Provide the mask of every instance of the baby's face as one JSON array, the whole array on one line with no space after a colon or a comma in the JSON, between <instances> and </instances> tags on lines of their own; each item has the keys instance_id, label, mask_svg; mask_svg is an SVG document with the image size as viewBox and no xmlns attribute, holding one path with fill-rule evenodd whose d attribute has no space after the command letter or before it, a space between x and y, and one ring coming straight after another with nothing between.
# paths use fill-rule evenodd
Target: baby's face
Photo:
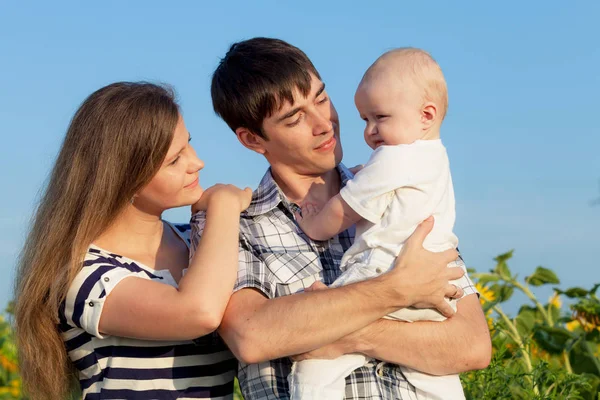
<instances>
[{"instance_id":1,"label":"baby's face","mask_svg":"<svg viewBox=\"0 0 600 400\"><path fill-rule=\"evenodd\" d=\"M421 138L424 134L421 119L421 111L422 101L421 90L411 83L403 85L397 80L380 77L361 82L355 94L355 103L361 117L366 123L364 134L365 141L373 150L382 145L410 144Z\"/></svg>"}]
</instances>

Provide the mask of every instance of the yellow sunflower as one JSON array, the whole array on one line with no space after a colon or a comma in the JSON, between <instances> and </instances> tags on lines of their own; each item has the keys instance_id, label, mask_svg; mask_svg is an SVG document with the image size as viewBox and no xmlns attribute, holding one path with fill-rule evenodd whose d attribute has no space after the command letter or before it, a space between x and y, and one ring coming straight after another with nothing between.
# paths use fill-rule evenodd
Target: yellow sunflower
<instances>
[{"instance_id":1,"label":"yellow sunflower","mask_svg":"<svg viewBox=\"0 0 600 400\"><path fill-rule=\"evenodd\" d=\"M562 305L562 301L560 297L557 293L554 293L549 299L549 304L557 309L561 309Z\"/></svg>"},{"instance_id":2,"label":"yellow sunflower","mask_svg":"<svg viewBox=\"0 0 600 400\"><path fill-rule=\"evenodd\" d=\"M476 283L475 286L480 295L479 300L482 305L486 302L491 302L495 300L496 299L495 295L493 291L487 287L480 284L481 283Z\"/></svg>"}]
</instances>

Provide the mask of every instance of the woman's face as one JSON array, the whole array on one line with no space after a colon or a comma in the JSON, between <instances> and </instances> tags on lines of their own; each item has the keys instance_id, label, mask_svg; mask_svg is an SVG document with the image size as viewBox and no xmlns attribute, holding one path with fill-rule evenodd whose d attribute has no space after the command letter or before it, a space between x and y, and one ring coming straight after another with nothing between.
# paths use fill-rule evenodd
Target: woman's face
<instances>
[{"instance_id":1,"label":"woman's face","mask_svg":"<svg viewBox=\"0 0 600 400\"><path fill-rule=\"evenodd\" d=\"M160 213L167 209L194 204L198 201L204 191L199 184L199 172L204 166L203 161L199 159L189 142L190 137L181 115L174 132L173 140L161 167L152 179L134 198L134 206L139 209L151 213Z\"/></svg>"}]
</instances>

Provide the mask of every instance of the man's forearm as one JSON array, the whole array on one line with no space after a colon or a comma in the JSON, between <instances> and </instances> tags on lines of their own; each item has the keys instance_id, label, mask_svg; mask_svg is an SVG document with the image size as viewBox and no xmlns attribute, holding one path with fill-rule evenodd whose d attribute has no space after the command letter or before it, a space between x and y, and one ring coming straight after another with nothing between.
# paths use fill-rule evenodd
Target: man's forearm
<instances>
[{"instance_id":1,"label":"man's forearm","mask_svg":"<svg viewBox=\"0 0 600 400\"><path fill-rule=\"evenodd\" d=\"M298 294L271 299L267 299L257 291L250 289L243 289L235 293L231 298L219 331L236 356L245 362L254 363L306 352L335 341L377 320L395 309L389 296L381 292L386 290L377 279L367 281L339 288Z\"/></svg>"},{"instance_id":2,"label":"man's forearm","mask_svg":"<svg viewBox=\"0 0 600 400\"><path fill-rule=\"evenodd\" d=\"M357 351L374 358L409 367L434 375L443 375L485 368L489 363L491 355L491 345L488 326L476 295L472 294L465 297L458 302L458 309L456 314L448 320L441 322L422 321L409 323L383 319L377 321L354 334L354 348L348 350Z\"/></svg>"}]
</instances>

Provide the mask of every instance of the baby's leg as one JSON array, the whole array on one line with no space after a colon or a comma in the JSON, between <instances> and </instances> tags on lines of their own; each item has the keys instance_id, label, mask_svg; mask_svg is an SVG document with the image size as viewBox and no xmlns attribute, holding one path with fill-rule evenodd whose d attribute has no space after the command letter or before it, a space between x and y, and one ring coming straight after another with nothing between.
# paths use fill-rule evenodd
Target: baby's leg
<instances>
[{"instance_id":1,"label":"baby's leg","mask_svg":"<svg viewBox=\"0 0 600 400\"><path fill-rule=\"evenodd\" d=\"M366 280L375 277L376 275L368 266L360 263L354 263L349 265L345 271L329 286L332 287L339 287L347 285L353 283Z\"/></svg>"},{"instance_id":2,"label":"baby's leg","mask_svg":"<svg viewBox=\"0 0 600 400\"><path fill-rule=\"evenodd\" d=\"M361 354L347 354L332 360L316 359L304 360L293 364L292 371L288 377L291 400L342 400L345 396L345 378L358 368L364 365L367 358ZM370 278L366 273L369 269L360 264L351 264L330 287L338 287Z\"/></svg>"},{"instance_id":3,"label":"baby's leg","mask_svg":"<svg viewBox=\"0 0 600 400\"><path fill-rule=\"evenodd\" d=\"M332 360L320 359L312 359L295 362L292 367L292 371L288 377L290 389L290 396L291 400L342 400L345 396L345 378L349 375L356 369L364 365L366 361L365 355L359 354L347 354Z\"/></svg>"},{"instance_id":4,"label":"baby's leg","mask_svg":"<svg viewBox=\"0 0 600 400\"><path fill-rule=\"evenodd\" d=\"M464 393L459 376L455 374L451 375L436 376L427 374L404 366L400 366L401 371L411 385L415 386L416 392L416 396L418 400L465 400Z\"/></svg>"},{"instance_id":5,"label":"baby's leg","mask_svg":"<svg viewBox=\"0 0 600 400\"><path fill-rule=\"evenodd\" d=\"M387 315L383 318L408 322L422 321L422 320L439 322L443 321L447 318L438 311L439 310L433 309L419 309L412 307L408 307L396 311ZM455 299L446 299L447 303L451 306L454 311L456 311L457 307Z\"/></svg>"}]
</instances>

